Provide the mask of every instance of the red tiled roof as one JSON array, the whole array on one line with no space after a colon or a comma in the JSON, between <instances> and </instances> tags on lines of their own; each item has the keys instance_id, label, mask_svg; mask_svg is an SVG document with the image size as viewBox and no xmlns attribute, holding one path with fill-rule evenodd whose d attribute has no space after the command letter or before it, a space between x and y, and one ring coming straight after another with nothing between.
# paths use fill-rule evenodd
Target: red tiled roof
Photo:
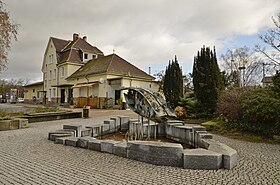
<instances>
[{"instance_id":1,"label":"red tiled roof","mask_svg":"<svg viewBox=\"0 0 280 185\"><path fill-rule=\"evenodd\" d=\"M72 41L68 41L52 37L51 38L51 39L53 42L57 51L61 51L65 46L71 42Z\"/></svg>"},{"instance_id":2,"label":"red tiled roof","mask_svg":"<svg viewBox=\"0 0 280 185\"><path fill-rule=\"evenodd\" d=\"M104 55L103 52L96 47L91 45L84 40L85 39L78 38L77 40L73 41L68 41L52 37L51 38L56 48L58 63L60 64L66 62L70 62L74 63L83 64L82 53L83 52L93 53L99 55Z\"/></svg>"}]
</instances>

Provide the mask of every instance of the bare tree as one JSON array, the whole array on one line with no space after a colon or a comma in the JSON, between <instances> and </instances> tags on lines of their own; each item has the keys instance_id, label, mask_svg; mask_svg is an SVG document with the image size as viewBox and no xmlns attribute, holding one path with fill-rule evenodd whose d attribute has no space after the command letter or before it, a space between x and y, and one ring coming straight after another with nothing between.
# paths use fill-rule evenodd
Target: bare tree
<instances>
[{"instance_id":1,"label":"bare tree","mask_svg":"<svg viewBox=\"0 0 280 185\"><path fill-rule=\"evenodd\" d=\"M262 34L259 34L260 39L268 46L268 48L264 47L259 46L261 45L256 45L256 51L260 52L261 53L265 56L273 63L280 66L280 12L276 17L272 17L272 20L274 24L274 27L270 29L268 29L266 33Z\"/></svg>"},{"instance_id":2,"label":"bare tree","mask_svg":"<svg viewBox=\"0 0 280 185\"><path fill-rule=\"evenodd\" d=\"M259 83L262 77L262 66L263 62L261 58L256 55L256 52L245 46L240 48L229 50L224 54L221 55L221 59L223 63L222 67L224 68L226 74L227 74L229 82L227 83L232 85L241 87L242 86L255 85Z\"/></svg>"},{"instance_id":3,"label":"bare tree","mask_svg":"<svg viewBox=\"0 0 280 185\"><path fill-rule=\"evenodd\" d=\"M8 62L8 51L10 50L12 38L13 39L17 40L18 29L19 25L12 22L8 11L4 8L4 3L0 0L0 72L4 70L5 69Z\"/></svg>"},{"instance_id":4,"label":"bare tree","mask_svg":"<svg viewBox=\"0 0 280 185\"><path fill-rule=\"evenodd\" d=\"M1 79L0 82L0 95L2 95L2 97L5 97L7 93L9 94L12 88L13 89L17 89L18 91L18 93L19 97L23 97L24 95L24 86L28 84L30 81L30 80L26 78L27 79L23 79L19 78L21 79L11 79L7 80Z\"/></svg>"}]
</instances>

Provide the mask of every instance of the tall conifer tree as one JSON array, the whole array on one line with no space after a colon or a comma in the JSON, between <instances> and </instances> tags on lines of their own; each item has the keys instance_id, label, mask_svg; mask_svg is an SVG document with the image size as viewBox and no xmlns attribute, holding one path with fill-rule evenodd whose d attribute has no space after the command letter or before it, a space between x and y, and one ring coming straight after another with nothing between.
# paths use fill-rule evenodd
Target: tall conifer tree
<instances>
[{"instance_id":1,"label":"tall conifer tree","mask_svg":"<svg viewBox=\"0 0 280 185\"><path fill-rule=\"evenodd\" d=\"M208 47L203 46L198 54L194 57L193 74L193 78L194 92L195 96L199 103L201 111L211 114L215 112L216 108L216 104L218 97L219 91L223 88L222 85L222 79L220 70L217 61L215 48L214 47L214 52Z\"/></svg>"},{"instance_id":2,"label":"tall conifer tree","mask_svg":"<svg viewBox=\"0 0 280 185\"><path fill-rule=\"evenodd\" d=\"M167 101L173 108L177 106L179 101L180 101L180 98L183 97L183 80L182 69L181 69L177 60L177 58L175 55L175 60L171 62L169 60L169 64L166 69L164 77L163 90Z\"/></svg>"}]
</instances>

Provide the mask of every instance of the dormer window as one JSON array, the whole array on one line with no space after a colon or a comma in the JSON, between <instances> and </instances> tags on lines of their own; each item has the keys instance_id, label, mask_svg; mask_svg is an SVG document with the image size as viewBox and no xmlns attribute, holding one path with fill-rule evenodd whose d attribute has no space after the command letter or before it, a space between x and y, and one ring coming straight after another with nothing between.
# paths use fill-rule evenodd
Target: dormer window
<instances>
[{"instance_id":1,"label":"dormer window","mask_svg":"<svg viewBox=\"0 0 280 185\"><path fill-rule=\"evenodd\" d=\"M89 61L90 60L98 58L97 57L97 55L90 53L83 53L83 62L85 63Z\"/></svg>"}]
</instances>

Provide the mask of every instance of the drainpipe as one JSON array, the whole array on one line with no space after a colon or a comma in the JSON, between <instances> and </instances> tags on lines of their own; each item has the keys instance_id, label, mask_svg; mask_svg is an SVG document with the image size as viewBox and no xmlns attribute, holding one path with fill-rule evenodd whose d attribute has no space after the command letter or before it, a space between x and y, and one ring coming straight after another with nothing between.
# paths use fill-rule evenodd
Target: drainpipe
<instances>
[{"instance_id":1,"label":"drainpipe","mask_svg":"<svg viewBox=\"0 0 280 185\"><path fill-rule=\"evenodd\" d=\"M87 105L89 105L89 87L87 86L87 100L86 98L87 102ZM89 83L88 75L85 75L86 81L87 79L87 85Z\"/></svg>"},{"instance_id":2,"label":"drainpipe","mask_svg":"<svg viewBox=\"0 0 280 185\"><path fill-rule=\"evenodd\" d=\"M54 75L56 75L56 83L57 85L56 90L57 100L58 102L56 103L60 103L58 99L59 99L58 96L58 91L59 79L59 75L58 77L59 72L59 68L56 67L56 73L58 73ZM61 95L60 98L61 100Z\"/></svg>"}]
</instances>

